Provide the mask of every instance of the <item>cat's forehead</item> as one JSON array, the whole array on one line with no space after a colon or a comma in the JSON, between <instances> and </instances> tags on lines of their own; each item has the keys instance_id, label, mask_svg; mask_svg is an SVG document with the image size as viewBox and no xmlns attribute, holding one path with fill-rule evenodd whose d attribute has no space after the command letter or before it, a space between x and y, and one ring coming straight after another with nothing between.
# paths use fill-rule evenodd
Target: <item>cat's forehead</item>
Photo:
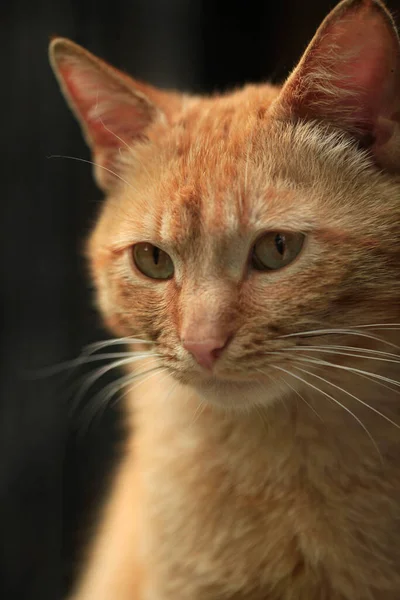
<instances>
[{"instance_id":1,"label":"cat's forehead","mask_svg":"<svg viewBox=\"0 0 400 600\"><path fill-rule=\"evenodd\" d=\"M190 133L200 137L210 136L214 139L218 138L229 137L234 143L240 134L246 135L256 122L264 119L271 103L278 95L277 89L260 85L248 85L243 88L232 93L228 93L214 97L182 96L180 108L171 119L169 123L176 131Z\"/></svg>"},{"instance_id":2,"label":"cat's forehead","mask_svg":"<svg viewBox=\"0 0 400 600\"><path fill-rule=\"evenodd\" d=\"M135 229L142 238L167 247L174 246L182 250L200 243L199 251L206 245L208 250L214 248L218 252L242 242L247 244L263 231L277 229L300 231L311 228L313 224L312 202L299 206L299 192L288 188L285 182L271 181L264 175L263 180L259 182L246 182L245 165L242 171L231 164L230 173L226 178L218 171L204 175L200 179L192 178L181 179L171 172L163 183L150 191L146 202L147 210L139 212L134 210Z\"/></svg>"},{"instance_id":3,"label":"cat's forehead","mask_svg":"<svg viewBox=\"0 0 400 600\"><path fill-rule=\"evenodd\" d=\"M262 90L257 87L256 93L245 91L237 103L229 97L218 102L190 99L166 136L162 123L151 131L150 144L143 144L127 164L124 174L129 181L132 173L132 191L126 188L120 202L124 213L118 221L118 237L124 242L141 240L183 248L194 241L216 247L245 238L249 244L249 239L266 230L308 231L321 224L328 227L330 219L334 227L354 227L354 211L360 212L356 196L363 196L363 203L374 197L370 192L373 176L366 176L369 170L365 157L359 154L347 139L314 125L290 125L271 122L263 110L264 102Z\"/></svg>"},{"instance_id":4,"label":"cat's forehead","mask_svg":"<svg viewBox=\"0 0 400 600\"><path fill-rule=\"evenodd\" d=\"M189 103L189 107L182 111L167 139L156 142L158 131L153 132L156 150L152 155L151 145L146 149L141 162L146 165L141 174L143 184L140 191L147 209L140 215L141 229L160 241L167 239L181 240L199 238L211 232L213 239L225 239L237 234L251 233L260 226L266 228L285 223L287 227L295 229L304 224L310 216L306 206L299 210L299 194L279 175L273 149L265 147L265 136L260 123L265 120L264 107L265 102L261 100L259 88L255 88L256 94L249 93L247 102L235 102L230 98L209 104L203 101Z\"/></svg>"}]
</instances>

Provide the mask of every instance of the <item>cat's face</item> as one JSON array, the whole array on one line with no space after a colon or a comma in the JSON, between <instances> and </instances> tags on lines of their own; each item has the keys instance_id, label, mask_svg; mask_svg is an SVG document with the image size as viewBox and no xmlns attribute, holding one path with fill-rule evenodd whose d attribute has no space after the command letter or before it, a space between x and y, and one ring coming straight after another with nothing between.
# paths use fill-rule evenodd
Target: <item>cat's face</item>
<instances>
[{"instance_id":1,"label":"cat's face","mask_svg":"<svg viewBox=\"0 0 400 600\"><path fill-rule=\"evenodd\" d=\"M294 338L281 336L310 330L399 321L400 242L397 229L400 217L397 185L376 170L373 164L349 142L307 125L295 127L259 121L257 115L248 115L248 126L243 128L239 104L237 113L230 116L226 135L217 129L213 138L206 118L190 133L181 127L158 143L132 179L133 190L124 184L107 204L91 240L90 251L102 311L111 329L119 336L134 336L154 341L163 366L168 366L178 378L203 390L206 397L225 400L221 389L228 391L229 403L236 395L243 401L243 384L253 399L259 397L252 388L279 374L275 366L290 367L290 354L277 356L274 352L293 347ZM365 347L365 338L351 340L353 346ZM192 353L186 339L199 343ZM180 152L180 144L187 144L187 152ZM207 355L214 351L215 355L207 362ZM129 167L124 175L129 183ZM227 343L223 351L214 350Z\"/></svg>"},{"instance_id":2,"label":"cat's face","mask_svg":"<svg viewBox=\"0 0 400 600\"><path fill-rule=\"evenodd\" d=\"M338 334L319 343L343 343L344 330L379 323L398 323L400 315L400 207L398 178L378 170L376 162L393 171L394 150L387 153L397 125L388 118L392 101L370 90L365 98L363 88L350 106L346 76L330 107L325 98L314 100L321 87L312 93L302 87L308 75L312 85L320 85L316 76L312 81L306 55L282 91L268 86L251 87L227 96L203 99L175 95L163 98L141 84L132 101L122 97L126 80L70 44L60 60L60 73L75 110L83 120L101 171L96 175L109 194L89 244L89 254L103 318L116 335L153 341L159 362L179 380L197 388L211 402L238 407L273 397L271 383L292 366L293 346L306 346L311 338L299 334L337 328ZM327 42L327 30L337 43L344 35L339 9L308 51L314 57ZM373 348L375 339L352 335L351 344L354 348ZM382 8L370 17L375 32L377 19L383 29L388 25ZM93 69L93 82L81 96L75 91ZM98 105L99 88L101 113L93 125L94 91ZM146 99L152 94L163 110L159 113ZM369 20L355 12L357 22L365 29ZM382 77L375 74L369 81L374 90ZM141 125L131 132L127 123L134 118ZM359 48L356 63L358 71L364 50ZM369 153L358 148L356 138L367 146ZM321 110L331 117L321 123ZM340 77L340 68L335 65L334 76ZM345 355L347 362L361 359ZM390 47L394 42L385 29ZM343 98L342 114L337 108ZM303 98L299 109L299 88ZM358 107L365 103L365 115ZM333 30L337 20L342 28Z\"/></svg>"}]
</instances>

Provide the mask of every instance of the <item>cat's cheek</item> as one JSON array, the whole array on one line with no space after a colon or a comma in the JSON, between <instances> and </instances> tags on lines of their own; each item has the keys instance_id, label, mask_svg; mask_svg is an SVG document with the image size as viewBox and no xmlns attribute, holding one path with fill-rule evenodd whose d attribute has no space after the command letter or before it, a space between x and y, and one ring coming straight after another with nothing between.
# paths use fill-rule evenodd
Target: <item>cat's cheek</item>
<instances>
[{"instance_id":1,"label":"cat's cheek","mask_svg":"<svg viewBox=\"0 0 400 600\"><path fill-rule=\"evenodd\" d=\"M118 320L115 315L114 304L111 298L107 280L103 277L93 277L96 290L94 303L99 313L101 314L103 323L108 330L113 334L118 334Z\"/></svg>"},{"instance_id":2,"label":"cat's cheek","mask_svg":"<svg viewBox=\"0 0 400 600\"><path fill-rule=\"evenodd\" d=\"M148 283L128 277L116 267L109 276L103 292L99 290L99 298L103 296L103 300L100 304L101 313L108 329L115 335L119 337L133 336L156 341L166 326L169 320L165 300L164 285L159 283Z\"/></svg>"},{"instance_id":3,"label":"cat's cheek","mask_svg":"<svg viewBox=\"0 0 400 600\"><path fill-rule=\"evenodd\" d=\"M106 327L112 334L121 337L124 335L126 328L116 315L111 315L109 316L103 316L103 320Z\"/></svg>"},{"instance_id":4,"label":"cat's cheek","mask_svg":"<svg viewBox=\"0 0 400 600\"><path fill-rule=\"evenodd\" d=\"M127 329L125 320L122 315L120 310L121 302L120 286L118 283L118 277L114 276L110 276L108 270L93 269L92 277L96 290L96 298L95 303L102 317L103 324L114 336L122 336L127 334Z\"/></svg>"},{"instance_id":5,"label":"cat's cheek","mask_svg":"<svg viewBox=\"0 0 400 600\"><path fill-rule=\"evenodd\" d=\"M115 299L110 297L110 293L107 287L98 291L97 300L97 305L106 329L110 331L115 336L121 337L127 334L127 329L125 321L122 317L118 308L118 303Z\"/></svg>"}]
</instances>

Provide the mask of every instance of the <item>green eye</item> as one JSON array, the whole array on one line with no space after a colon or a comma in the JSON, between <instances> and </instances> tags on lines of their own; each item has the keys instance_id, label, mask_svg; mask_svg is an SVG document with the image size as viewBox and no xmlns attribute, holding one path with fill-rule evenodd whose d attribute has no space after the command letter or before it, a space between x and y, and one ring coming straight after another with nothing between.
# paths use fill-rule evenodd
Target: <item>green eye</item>
<instances>
[{"instance_id":1,"label":"green eye","mask_svg":"<svg viewBox=\"0 0 400 600\"><path fill-rule=\"evenodd\" d=\"M253 268L262 271L279 269L289 264L299 255L304 243L305 235L301 233L268 232L257 240L254 246L251 259Z\"/></svg>"},{"instance_id":2,"label":"green eye","mask_svg":"<svg viewBox=\"0 0 400 600\"><path fill-rule=\"evenodd\" d=\"M133 260L138 270L149 278L160 280L166 280L172 278L174 273L174 266L172 260L168 254L156 246L146 242L133 245L132 254Z\"/></svg>"}]
</instances>

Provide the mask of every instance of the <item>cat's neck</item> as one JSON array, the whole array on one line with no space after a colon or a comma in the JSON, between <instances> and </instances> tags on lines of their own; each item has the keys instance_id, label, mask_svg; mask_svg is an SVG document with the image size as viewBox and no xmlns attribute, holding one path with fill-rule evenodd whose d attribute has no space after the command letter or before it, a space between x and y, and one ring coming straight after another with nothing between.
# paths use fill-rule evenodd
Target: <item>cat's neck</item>
<instances>
[{"instance_id":1,"label":"cat's neck","mask_svg":"<svg viewBox=\"0 0 400 600\"><path fill-rule=\"evenodd\" d=\"M225 411L210 406L191 388L178 384L164 373L142 383L133 391L129 400L129 406L134 407L132 414L136 448L142 444L151 450L152 458L163 456L163 460L174 460L191 453L200 461L202 456L208 461L215 461L234 471L239 486L264 481L265 477L292 477L298 475L300 470L311 469L322 474L344 468L348 471L357 472L361 463L375 465L380 469L399 437L399 431L392 425L366 409L360 418L356 418L342 407L316 395L304 398L308 403L303 403L295 393L272 402L269 407L253 409L247 412Z\"/></svg>"}]
</instances>

